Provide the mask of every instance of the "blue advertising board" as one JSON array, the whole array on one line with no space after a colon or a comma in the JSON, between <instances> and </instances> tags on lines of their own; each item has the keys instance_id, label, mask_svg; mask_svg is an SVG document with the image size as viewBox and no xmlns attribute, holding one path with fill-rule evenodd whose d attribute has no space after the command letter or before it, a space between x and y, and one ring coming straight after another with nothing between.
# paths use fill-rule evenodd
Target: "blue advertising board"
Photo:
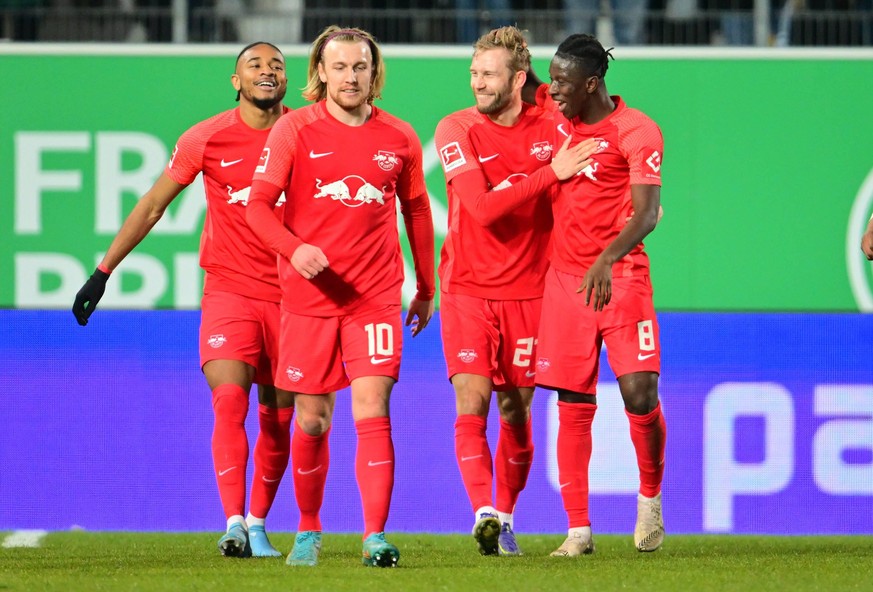
<instances>
[{"instance_id":1,"label":"blue advertising board","mask_svg":"<svg viewBox=\"0 0 873 592\"><path fill-rule=\"evenodd\" d=\"M661 397L668 428L663 508L668 533L873 534L873 365L869 354L873 338L873 316L860 314L775 314L661 313L663 355ZM199 371L196 346L198 311L98 311L87 328L78 327L68 311L0 310L0 410L4 435L0 453L0 530L35 528L51 530L217 531L225 528L211 461L212 412L209 391ZM388 530L469 533L473 513L463 488L454 457L454 396L446 378L437 317L422 335L405 339L402 375L390 402L398 469ZM614 377L603 359L591 465L591 517L595 533L631 533L634 524L638 481L627 425ZM516 509L517 532L560 533L567 527L558 489L554 450L557 426L554 393L539 390L533 405L535 457L530 478ZM355 434L346 391L339 394L331 438L331 462L323 512L325 531L359 533L363 524L354 473ZM294 531L298 523L291 478L284 480L267 524L271 530ZM252 448L257 434L256 413L250 411L247 425ZM488 424L493 450L496 443L496 408Z\"/></svg>"}]
</instances>

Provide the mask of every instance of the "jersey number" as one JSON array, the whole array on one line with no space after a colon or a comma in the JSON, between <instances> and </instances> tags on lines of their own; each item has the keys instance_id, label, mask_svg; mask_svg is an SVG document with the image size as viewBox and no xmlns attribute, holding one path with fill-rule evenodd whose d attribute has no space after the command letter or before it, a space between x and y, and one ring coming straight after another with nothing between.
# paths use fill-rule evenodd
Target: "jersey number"
<instances>
[{"instance_id":1,"label":"jersey number","mask_svg":"<svg viewBox=\"0 0 873 592\"><path fill-rule=\"evenodd\" d=\"M637 322L639 341L639 349L642 351L651 351L655 349L654 335L653 328L653 324L651 320Z\"/></svg>"},{"instance_id":2,"label":"jersey number","mask_svg":"<svg viewBox=\"0 0 873 592\"><path fill-rule=\"evenodd\" d=\"M516 344L517 346L514 353L513 364L520 367L529 367L531 362L531 356L536 338L530 337L517 340Z\"/></svg>"},{"instance_id":3,"label":"jersey number","mask_svg":"<svg viewBox=\"0 0 873 592\"><path fill-rule=\"evenodd\" d=\"M377 355L388 356L393 356L393 328L391 324L387 323L381 323L375 324L371 323L364 326L367 335L368 341L369 356Z\"/></svg>"}]
</instances>

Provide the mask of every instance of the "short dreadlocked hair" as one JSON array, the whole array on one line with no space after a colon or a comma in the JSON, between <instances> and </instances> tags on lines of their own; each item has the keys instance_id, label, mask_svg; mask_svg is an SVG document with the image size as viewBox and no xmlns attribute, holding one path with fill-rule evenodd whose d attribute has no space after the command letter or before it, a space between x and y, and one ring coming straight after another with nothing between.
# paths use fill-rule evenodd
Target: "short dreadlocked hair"
<instances>
[{"instance_id":1,"label":"short dreadlocked hair","mask_svg":"<svg viewBox=\"0 0 873 592\"><path fill-rule=\"evenodd\" d=\"M555 56L575 62L586 76L595 76L603 79L607 73L609 59L614 59L611 53L612 49L606 50L596 37L586 34L573 34L568 37L558 46Z\"/></svg>"}]
</instances>

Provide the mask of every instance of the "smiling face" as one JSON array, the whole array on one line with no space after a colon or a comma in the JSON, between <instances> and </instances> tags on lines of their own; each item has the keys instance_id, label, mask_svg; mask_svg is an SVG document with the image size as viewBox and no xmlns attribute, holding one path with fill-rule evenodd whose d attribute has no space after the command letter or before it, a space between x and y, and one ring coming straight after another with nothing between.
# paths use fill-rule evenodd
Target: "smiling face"
<instances>
[{"instance_id":1,"label":"smiling face","mask_svg":"<svg viewBox=\"0 0 873 592\"><path fill-rule=\"evenodd\" d=\"M269 109L282 101L287 91L287 81L284 58L280 52L268 44L260 44L246 50L238 59L235 73L232 77L233 86L240 93L240 101L245 101L253 104L260 109L265 110Z\"/></svg>"},{"instance_id":2,"label":"smiling face","mask_svg":"<svg viewBox=\"0 0 873 592\"><path fill-rule=\"evenodd\" d=\"M550 95L555 102L560 112L568 119L582 115L591 103L594 92L597 88L598 77L585 75L578 61L555 55L551 62L549 72L551 81L548 90Z\"/></svg>"},{"instance_id":3,"label":"smiling face","mask_svg":"<svg viewBox=\"0 0 873 592\"><path fill-rule=\"evenodd\" d=\"M373 59L369 44L365 40L347 41L335 39L328 42L323 51L322 58L318 65L318 77L326 86L327 101L336 105L347 112L354 112L362 109L367 105L371 90L371 84L374 72Z\"/></svg>"},{"instance_id":4,"label":"smiling face","mask_svg":"<svg viewBox=\"0 0 873 592\"><path fill-rule=\"evenodd\" d=\"M478 51L474 54L470 69L471 79L470 83L475 97L477 110L481 113L490 115L499 114L515 103L520 102L520 93L513 93L518 85L518 76L509 67L509 54L507 50L502 48Z\"/></svg>"}]
</instances>

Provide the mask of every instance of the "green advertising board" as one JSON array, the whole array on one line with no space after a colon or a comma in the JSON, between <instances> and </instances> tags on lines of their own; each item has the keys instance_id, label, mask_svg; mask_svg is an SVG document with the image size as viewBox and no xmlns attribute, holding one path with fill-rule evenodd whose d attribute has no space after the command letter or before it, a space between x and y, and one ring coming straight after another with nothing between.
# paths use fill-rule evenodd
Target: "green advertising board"
<instances>
[{"instance_id":1,"label":"green advertising board","mask_svg":"<svg viewBox=\"0 0 873 592\"><path fill-rule=\"evenodd\" d=\"M858 250L859 236L873 210L873 152L865 151L873 132L868 86L873 77L873 51L673 51L617 49L606 80L609 90L657 120L665 137L662 201L666 215L648 241L657 306L662 310L785 311L873 311L873 269ZM186 48L107 46L86 50L72 46L48 48L0 47L0 60L6 73L0 145L0 307L67 308L138 198L161 172L180 133L194 123L235 105L230 79L237 47ZM199 180L172 204L163 220L119 268L100 306L122 308L197 308L202 282L196 259L205 206ZM425 167L440 247L446 216L443 176L433 144L433 132L441 116L472 104L468 83L469 51L386 48L387 84L380 106L412 123L425 146ZM289 93L286 103L293 107L304 104L297 90L305 84L306 48L288 50ZM535 69L545 77L553 48L534 48Z\"/></svg>"}]
</instances>

